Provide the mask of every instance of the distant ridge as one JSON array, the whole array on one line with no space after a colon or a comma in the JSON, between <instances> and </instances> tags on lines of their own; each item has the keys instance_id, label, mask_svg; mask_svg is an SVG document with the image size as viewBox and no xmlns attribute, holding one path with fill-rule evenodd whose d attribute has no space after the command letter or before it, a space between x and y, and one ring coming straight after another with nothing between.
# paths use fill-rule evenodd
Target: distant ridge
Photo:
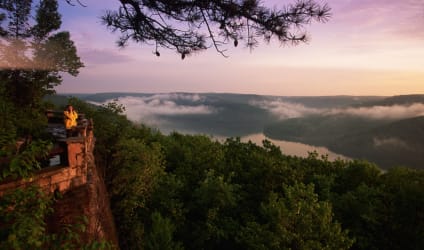
<instances>
[{"instance_id":1,"label":"distant ridge","mask_svg":"<svg viewBox=\"0 0 424 250\"><path fill-rule=\"evenodd\" d=\"M407 166L417 168L424 169L424 116L421 116L393 122L356 134L351 134L340 138L328 146L328 147L336 152L342 153L355 158L361 158L373 161L385 168L390 168L396 166Z\"/></svg>"},{"instance_id":2,"label":"distant ridge","mask_svg":"<svg viewBox=\"0 0 424 250\"><path fill-rule=\"evenodd\" d=\"M367 104L363 106L383 106L404 105L409 105L415 103L423 103L424 105L424 94L414 94L410 95L403 95L388 97L378 101L374 101L366 103Z\"/></svg>"}]
</instances>

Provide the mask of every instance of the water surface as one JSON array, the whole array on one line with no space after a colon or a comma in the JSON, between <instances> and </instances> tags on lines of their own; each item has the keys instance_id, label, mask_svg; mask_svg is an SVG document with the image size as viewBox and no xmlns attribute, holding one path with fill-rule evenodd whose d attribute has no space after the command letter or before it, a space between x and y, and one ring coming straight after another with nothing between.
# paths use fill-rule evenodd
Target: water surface
<instances>
[{"instance_id":1,"label":"water surface","mask_svg":"<svg viewBox=\"0 0 424 250\"><path fill-rule=\"evenodd\" d=\"M246 142L250 141L258 145L262 145L262 140L267 140L271 142L275 145L280 147L281 151L286 155L290 155L302 157L307 157L310 152L316 151L319 155L327 155L328 159L332 161L338 159L349 159L348 157L335 153L331 151L325 147L319 147L301 143L288 141L278 140L271 139L267 137L262 133L253 134L241 137L241 141Z\"/></svg>"}]
</instances>

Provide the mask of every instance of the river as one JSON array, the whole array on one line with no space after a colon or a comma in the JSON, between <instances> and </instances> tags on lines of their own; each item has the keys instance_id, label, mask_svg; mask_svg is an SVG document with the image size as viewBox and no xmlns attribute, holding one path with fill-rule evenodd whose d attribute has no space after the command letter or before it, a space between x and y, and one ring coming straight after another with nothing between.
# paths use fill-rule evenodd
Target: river
<instances>
[{"instance_id":1,"label":"river","mask_svg":"<svg viewBox=\"0 0 424 250\"><path fill-rule=\"evenodd\" d=\"M252 134L245 136L239 138L243 142L248 142L250 141L258 145L262 146L262 141L267 140L271 142L280 148L283 154L288 155L303 157L308 157L309 153L316 151L320 155L328 155L328 160L333 161L337 159L343 159L347 160L351 158L335 153L331 151L325 147L314 146L306 144L295 142L280 140L271 139L267 137L262 133L258 133L256 134ZM226 137L218 136L211 136L211 138L223 142L225 141ZM195 133L188 133L191 134L197 134Z\"/></svg>"},{"instance_id":2,"label":"river","mask_svg":"<svg viewBox=\"0 0 424 250\"><path fill-rule=\"evenodd\" d=\"M262 145L262 141L266 139L273 143L275 145L279 146L283 154L303 157L307 157L309 152L312 152L316 151L319 155L327 155L329 160L333 161L337 159L349 159L348 157L335 153L324 147L319 147L301 143L279 140L270 139L261 133L253 134L241 137L241 141L246 142L250 141L258 145Z\"/></svg>"}]
</instances>

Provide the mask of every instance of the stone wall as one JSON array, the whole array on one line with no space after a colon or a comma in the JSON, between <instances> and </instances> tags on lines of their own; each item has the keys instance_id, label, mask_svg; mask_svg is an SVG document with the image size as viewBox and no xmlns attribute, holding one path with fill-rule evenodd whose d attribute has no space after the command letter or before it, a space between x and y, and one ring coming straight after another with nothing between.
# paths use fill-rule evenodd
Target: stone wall
<instances>
[{"instance_id":1,"label":"stone wall","mask_svg":"<svg viewBox=\"0 0 424 250\"><path fill-rule=\"evenodd\" d=\"M87 179L89 159L89 154L86 152L92 152L94 145L94 139L91 131L86 137L74 137L66 139L68 164L67 166L61 166L47 167L37 172L31 177L26 179L7 181L0 184L0 195L4 192L8 190L23 187L30 185L37 185L47 192L61 191L62 194L71 189L78 187L87 183Z\"/></svg>"}]
</instances>

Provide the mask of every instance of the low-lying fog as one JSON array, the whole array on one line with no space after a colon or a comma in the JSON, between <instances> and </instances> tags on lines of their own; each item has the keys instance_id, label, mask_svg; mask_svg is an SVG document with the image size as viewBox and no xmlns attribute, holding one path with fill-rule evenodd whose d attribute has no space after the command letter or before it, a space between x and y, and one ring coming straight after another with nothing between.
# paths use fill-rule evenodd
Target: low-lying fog
<instances>
[{"instance_id":1,"label":"low-lying fog","mask_svg":"<svg viewBox=\"0 0 424 250\"><path fill-rule=\"evenodd\" d=\"M250 140L260 145L263 139L269 139L263 135L263 126L270 122L293 118L298 118L313 115L329 116L334 115L346 115L374 119L396 120L420 116L424 116L424 103L414 103L401 105L397 104L388 106L384 105L358 105L352 101L358 99L346 99L346 105L340 104L333 107L321 107L324 105L315 105L320 107L315 107L309 103L295 102L289 98L268 96L254 96L234 95L237 100L233 100L232 96L216 94L203 94L172 93L168 94L132 95L121 96L115 99L111 99L99 104L115 101L125 106L127 117L134 122L141 123L160 129L164 134L174 131L193 134L197 133L209 135L216 138L221 138L231 136L239 136L245 141ZM331 160L343 156L334 153L323 147L316 147L305 144L277 140L270 140L281 148L283 152L290 155L307 156L308 152L316 151L320 154L328 155ZM237 131L237 122L244 127L251 125L251 129ZM258 109L267 120L258 121ZM229 128L214 129L220 126L224 127L231 123Z\"/></svg>"}]
</instances>

